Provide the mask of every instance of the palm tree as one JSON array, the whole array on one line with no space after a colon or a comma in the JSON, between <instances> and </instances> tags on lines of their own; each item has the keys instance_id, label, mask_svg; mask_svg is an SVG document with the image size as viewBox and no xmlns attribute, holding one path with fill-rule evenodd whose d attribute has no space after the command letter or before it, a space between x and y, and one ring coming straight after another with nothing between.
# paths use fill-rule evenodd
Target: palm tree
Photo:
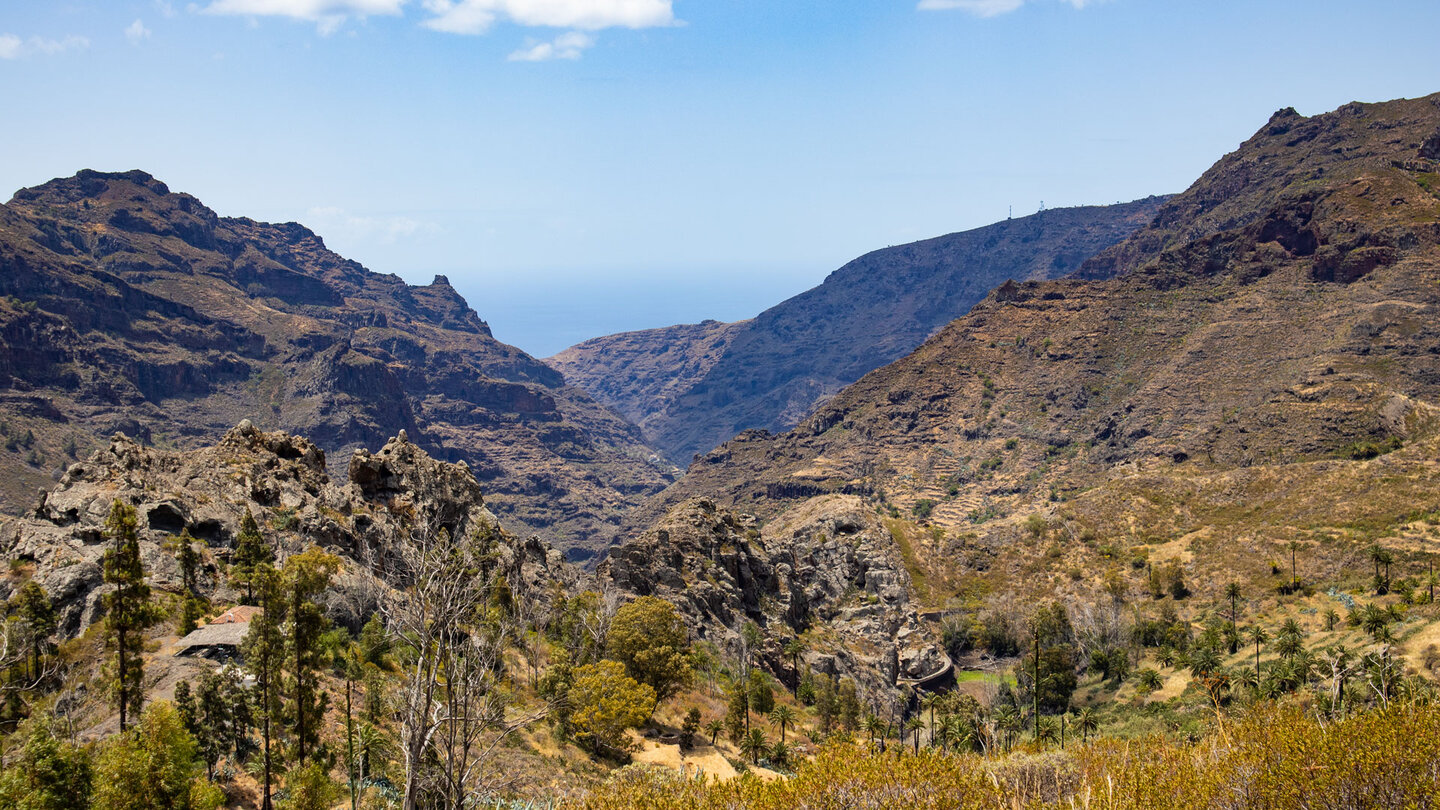
<instances>
[{"instance_id":1,"label":"palm tree","mask_svg":"<svg viewBox=\"0 0 1440 810\"><path fill-rule=\"evenodd\" d=\"M877 735L882 737L886 732L886 724L873 714L869 714L864 720L862 726L867 733L872 747L874 747Z\"/></svg>"},{"instance_id":2,"label":"palm tree","mask_svg":"<svg viewBox=\"0 0 1440 810\"><path fill-rule=\"evenodd\" d=\"M942 717L936 733L943 749L948 751L950 746L954 745L957 749L971 736L973 730L962 717L955 715L947 715Z\"/></svg>"},{"instance_id":3,"label":"palm tree","mask_svg":"<svg viewBox=\"0 0 1440 810\"><path fill-rule=\"evenodd\" d=\"M1258 681L1260 675L1260 659L1261 645L1268 640L1268 633L1262 625L1257 624L1250 627L1248 633L1249 638L1255 645L1255 672Z\"/></svg>"},{"instance_id":4,"label":"palm tree","mask_svg":"<svg viewBox=\"0 0 1440 810\"><path fill-rule=\"evenodd\" d=\"M776 706L769 716L771 721L779 727L780 731L780 741L782 744L785 740L785 734L787 726L792 726L795 722L795 714L791 708L782 704Z\"/></svg>"},{"instance_id":5,"label":"palm tree","mask_svg":"<svg viewBox=\"0 0 1440 810\"><path fill-rule=\"evenodd\" d=\"M1172 667L1176 661L1176 653L1174 649L1168 645L1160 648L1157 654L1157 659L1163 666Z\"/></svg>"},{"instance_id":6,"label":"palm tree","mask_svg":"<svg viewBox=\"0 0 1440 810\"><path fill-rule=\"evenodd\" d=\"M799 658L803 653L805 648L803 643L797 636L787 641L782 649L783 654L791 659L795 680L792 689L792 695L797 693L801 680L801 675L799 665Z\"/></svg>"},{"instance_id":7,"label":"palm tree","mask_svg":"<svg viewBox=\"0 0 1440 810\"><path fill-rule=\"evenodd\" d=\"M920 703L921 707L929 712L929 720L930 734L933 742L935 734L935 713L937 706L943 705L945 700L944 696L937 692L926 692L921 696Z\"/></svg>"},{"instance_id":8,"label":"palm tree","mask_svg":"<svg viewBox=\"0 0 1440 810\"><path fill-rule=\"evenodd\" d=\"M1333 631L1338 624L1340 618L1338 612L1333 609L1327 609L1324 615L1324 630L1327 632Z\"/></svg>"},{"instance_id":9,"label":"palm tree","mask_svg":"<svg viewBox=\"0 0 1440 810\"><path fill-rule=\"evenodd\" d=\"M1367 551L1374 567L1374 583L1376 595L1383 595L1389 592L1390 586L1390 579L1389 570L1394 561L1393 553L1378 544L1373 544ZM1382 566L1384 570L1382 577Z\"/></svg>"},{"instance_id":10,"label":"palm tree","mask_svg":"<svg viewBox=\"0 0 1440 810\"><path fill-rule=\"evenodd\" d=\"M750 757L753 763L758 765L760 759L769 753L769 744L762 730L758 728L752 728L748 735L742 739L740 748L743 755Z\"/></svg>"},{"instance_id":11,"label":"palm tree","mask_svg":"<svg viewBox=\"0 0 1440 810\"><path fill-rule=\"evenodd\" d=\"M1238 583L1232 582L1225 588L1225 594L1231 604L1230 628L1234 629L1237 625L1238 615L1238 601L1242 594L1241 588ZM1230 637L1230 652L1233 656L1237 649L1237 640L1232 634Z\"/></svg>"},{"instance_id":12,"label":"palm tree","mask_svg":"<svg viewBox=\"0 0 1440 810\"><path fill-rule=\"evenodd\" d=\"M914 752L918 754L920 735L920 731L926 728L926 722L917 716L912 716L904 723L904 730L907 732L913 732L914 738Z\"/></svg>"},{"instance_id":13,"label":"palm tree","mask_svg":"<svg viewBox=\"0 0 1440 810\"><path fill-rule=\"evenodd\" d=\"M1013 735L1020 729L1020 715L1013 705L1004 705L995 711L994 716L997 729L1005 734L1007 750L1013 742Z\"/></svg>"},{"instance_id":14,"label":"palm tree","mask_svg":"<svg viewBox=\"0 0 1440 810\"><path fill-rule=\"evenodd\" d=\"M1085 707L1080 710L1077 716L1076 723L1082 733L1082 742L1088 742L1088 734L1095 732L1098 728L1098 720L1093 709L1089 707Z\"/></svg>"},{"instance_id":15,"label":"palm tree","mask_svg":"<svg viewBox=\"0 0 1440 810\"><path fill-rule=\"evenodd\" d=\"M1198 679L1204 679L1216 671L1221 664L1219 653L1212 647L1206 646L1195 650L1191 656L1191 670L1192 676Z\"/></svg>"},{"instance_id":16,"label":"palm tree","mask_svg":"<svg viewBox=\"0 0 1440 810\"><path fill-rule=\"evenodd\" d=\"M1288 545L1291 553L1292 563L1291 592L1295 591L1299 589L1299 581L1296 563L1296 554L1299 546L1299 542L1295 540L1291 540Z\"/></svg>"},{"instance_id":17,"label":"palm tree","mask_svg":"<svg viewBox=\"0 0 1440 810\"><path fill-rule=\"evenodd\" d=\"M705 727L705 732L710 735L712 747L716 745L719 735L724 729L724 724L722 720L717 718L709 722Z\"/></svg>"},{"instance_id":18,"label":"palm tree","mask_svg":"<svg viewBox=\"0 0 1440 810\"><path fill-rule=\"evenodd\" d=\"M1163 684L1163 680L1161 675L1156 669L1146 667L1139 674L1139 687L1146 693L1153 692L1161 688Z\"/></svg>"},{"instance_id":19,"label":"palm tree","mask_svg":"<svg viewBox=\"0 0 1440 810\"><path fill-rule=\"evenodd\" d=\"M784 766L788 765L791 757L790 747L782 741L774 744L770 750L770 758L773 763L777 765Z\"/></svg>"},{"instance_id":20,"label":"palm tree","mask_svg":"<svg viewBox=\"0 0 1440 810\"><path fill-rule=\"evenodd\" d=\"M1054 742L1057 738L1057 723L1055 719L1050 717L1038 718L1036 726L1037 732L1037 741Z\"/></svg>"}]
</instances>

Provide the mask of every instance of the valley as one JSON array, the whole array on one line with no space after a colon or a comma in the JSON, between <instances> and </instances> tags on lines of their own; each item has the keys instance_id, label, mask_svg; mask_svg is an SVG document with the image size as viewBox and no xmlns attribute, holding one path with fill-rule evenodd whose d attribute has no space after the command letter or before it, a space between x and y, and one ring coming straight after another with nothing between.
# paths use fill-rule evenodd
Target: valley
<instances>
[{"instance_id":1,"label":"valley","mask_svg":"<svg viewBox=\"0 0 1440 810\"><path fill-rule=\"evenodd\" d=\"M1240 807L1380 806L1428 806L1440 785L1440 575L1440 94L1302 115L1284 108L1179 194L1112 206L1060 209L864 255L807 292L745 321L672 326L594 338L543 362L498 341L443 276L420 288L341 258L305 227L222 217L143 173L77 175L18 192L0 215L0 407L8 467L0 552L7 559L0 804L81 793L106 808L125 784L151 806L284 807Z\"/></svg>"}]
</instances>

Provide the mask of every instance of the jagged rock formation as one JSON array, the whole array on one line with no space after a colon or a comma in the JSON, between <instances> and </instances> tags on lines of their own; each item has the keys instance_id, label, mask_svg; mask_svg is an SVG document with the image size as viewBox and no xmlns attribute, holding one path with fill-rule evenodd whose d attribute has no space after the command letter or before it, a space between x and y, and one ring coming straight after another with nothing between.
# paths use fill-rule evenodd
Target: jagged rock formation
<instances>
[{"instance_id":1,"label":"jagged rock formation","mask_svg":"<svg viewBox=\"0 0 1440 810\"><path fill-rule=\"evenodd\" d=\"M732 645L743 622L751 620L767 628L772 645L764 652L769 669L793 679L792 663L779 653L780 643L788 634L803 634L806 644L805 662L816 672L849 675L876 688L893 687L898 679L930 675L945 659L928 634L921 631L910 577L894 539L871 507L857 497L836 495L809 500L760 528L754 518L717 508L713 501L697 498L680 503L650 530L613 548L597 569L598 578L630 594L660 596L678 605L701 637L726 648Z\"/></svg>"},{"instance_id":2,"label":"jagged rock formation","mask_svg":"<svg viewBox=\"0 0 1440 810\"><path fill-rule=\"evenodd\" d=\"M61 637L73 636L103 616L101 558L105 548L104 525L114 500L134 505L139 519L142 555L152 585L161 592L180 593L182 575L166 543L185 529L210 548L199 581L200 591L220 603L238 599L217 565L230 557L245 509L252 511L281 558L313 544L343 556L349 572L327 596L334 618L355 628L374 610L375 589L362 587L366 566L384 566L388 550L415 531L445 529L453 534L486 530L502 538L502 564L512 585L544 591L551 581L573 584L576 576L561 554L533 537L525 541L505 534L484 504L479 483L465 465L436 461L401 433L374 454L357 449L350 459L347 481L331 481L323 452L309 440L280 432L262 432L247 421L225 434L217 445L183 453L146 447L122 434L66 471L56 488L44 493L30 516L0 520L0 552L20 566L34 565L34 576L57 605Z\"/></svg>"},{"instance_id":3,"label":"jagged rock formation","mask_svg":"<svg viewBox=\"0 0 1440 810\"><path fill-rule=\"evenodd\" d=\"M908 354L949 321L962 315L1004 280L1052 279L1072 273L1089 257L1118 242L1149 221L1165 198L1154 197L1122 205L1057 209L973 230L872 252L833 272L821 285L792 298L743 323L690 326L610 336L582 343L550 359L572 381L642 426L649 441L681 465L745 429L784 430L796 425L821 402L870 371Z\"/></svg>"},{"instance_id":4,"label":"jagged rock formation","mask_svg":"<svg viewBox=\"0 0 1440 810\"><path fill-rule=\"evenodd\" d=\"M695 461L682 481L634 517L638 525L696 493L766 518L807 497L838 491L870 493L908 511L922 499L934 502L928 519L960 531L1004 514L1024 514L1113 478L1119 469L1223 470L1358 456L1431 434L1440 400L1440 163L1426 150L1440 128L1440 95L1422 99L1350 106L1308 119L1285 110L1165 208L1151 226L1087 265L1087 274L1113 279L1008 283L905 359L869 374L784 436L750 431Z\"/></svg>"},{"instance_id":5,"label":"jagged rock formation","mask_svg":"<svg viewBox=\"0 0 1440 810\"><path fill-rule=\"evenodd\" d=\"M467 461L501 517L585 555L610 543L620 513L666 483L669 468L642 441L637 429L577 389L566 387L559 372L496 339L443 276L427 286L408 287L398 276L376 274L327 250L319 236L297 224L272 224L218 216L193 197L174 192L142 171L115 175L88 171L19 192L0 209L0 454L0 506L20 510L68 464L118 430L152 444L185 448L212 442L241 419L306 435L342 466L354 447L375 447L401 430L436 457Z\"/></svg>"}]
</instances>

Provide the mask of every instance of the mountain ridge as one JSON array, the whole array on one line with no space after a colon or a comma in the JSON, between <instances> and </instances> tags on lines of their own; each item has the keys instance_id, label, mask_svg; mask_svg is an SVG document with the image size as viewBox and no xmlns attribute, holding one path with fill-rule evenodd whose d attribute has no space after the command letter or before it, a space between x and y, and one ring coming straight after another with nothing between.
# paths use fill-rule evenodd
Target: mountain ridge
<instances>
[{"instance_id":1,"label":"mountain ridge","mask_svg":"<svg viewBox=\"0 0 1440 810\"><path fill-rule=\"evenodd\" d=\"M726 327L724 348L715 356L716 342L695 344L696 356L665 343L677 339L678 327L595 338L550 358L573 382L640 423L650 442L681 464L747 428L783 430L799 422L823 401L873 369L906 355L948 321L963 314L998 284L1009 279L1055 278L1077 270L1084 260L1145 224L1166 198L1152 197L1126 204L1055 209L970 230L869 252L830 273L820 285L778 304L739 326ZM621 345L629 347L627 354L676 360L668 370L672 378L661 397L652 372L632 373L603 354Z\"/></svg>"},{"instance_id":2,"label":"mountain ridge","mask_svg":"<svg viewBox=\"0 0 1440 810\"><path fill-rule=\"evenodd\" d=\"M0 456L0 468L13 473L4 500L10 509L22 508L56 463L116 431L179 447L203 444L243 418L311 436L339 466L352 448L377 446L402 429L445 461L467 460L481 480L497 514L583 555L608 545L620 512L666 483L666 472L633 425L564 382L561 374L516 348L501 343L442 275L429 285L410 286L397 276L377 274L328 250L319 236L297 223L271 224L217 215L189 194L177 194L145 172L103 173L88 170L18 192L0 213L0 366L0 410L13 450Z\"/></svg>"}]
</instances>

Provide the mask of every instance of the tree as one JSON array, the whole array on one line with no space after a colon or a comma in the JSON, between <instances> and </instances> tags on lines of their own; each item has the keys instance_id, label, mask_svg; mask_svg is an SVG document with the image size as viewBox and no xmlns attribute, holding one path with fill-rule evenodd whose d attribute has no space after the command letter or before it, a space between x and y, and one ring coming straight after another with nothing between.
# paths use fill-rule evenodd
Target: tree
<instances>
[{"instance_id":1,"label":"tree","mask_svg":"<svg viewBox=\"0 0 1440 810\"><path fill-rule=\"evenodd\" d=\"M883 740L886 729L884 722L874 715L870 714L865 718L863 726L873 747L876 743L877 737Z\"/></svg>"},{"instance_id":2,"label":"tree","mask_svg":"<svg viewBox=\"0 0 1440 810\"><path fill-rule=\"evenodd\" d=\"M200 557L194 546L195 540L190 534L188 529L182 529L181 534L173 539L173 548L177 565L180 570L183 589L188 597L199 597L198 580Z\"/></svg>"},{"instance_id":3,"label":"tree","mask_svg":"<svg viewBox=\"0 0 1440 810\"><path fill-rule=\"evenodd\" d=\"M143 699L143 631L157 622L158 616L150 601L150 592L140 554L136 514L133 507L115 500L104 529L111 544L104 553L102 564L104 582L114 586L114 590L105 596L107 640L117 649L116 681L120 728L123 733L130 715L139 713Z\"/></svg>"},{"instance_id":4,"label":"tree","mask_svg":"<svg viewBox=\"0 0 1440 810\"><path fill-rule=\"evenodd\" d=\"M256 677L255 712L260 723L263 759L261 809L268 810L272 807L271 791L274 772L274 759L272 750L275 728L281 717L281 680L285 657L285 638L281 630L285 602L281 574L265 562L256 567L248 582L261 610L252 620L241 647L247 670Z\"/></svg>"},{"instance_id":5,"label":"tree","mask_svg":"<svg viewBox=\"0 0 1440 810\"><path fill-rule=\"evenodd\" d=\"M1255 644L1255 670L1256 678L1260 679L1260 661L1261 645L1268 641L1268 633L1262 625L1256 624L1249 628L1248 634L1249 640Z\"/></svg>"},{"instance_id":6,"label":"tree","mask_svg":"<svg viewBox=\"0 0 1440 810\"><path fill-rule=\"evenodd\" d=\"M28 722L28 728L22 727L24 735L18 758L12 759L9 768L0 773L0 806L22 810L87 810L91 804L91 762L87 751L77 745L61 741L56 735L52 719L37 716Z\"/></svg>"},{"instance_id":7,"label":"tree","mask_svg":"<svg viewBox=\"0 0 1440 810\"><path fill-rule=\"evenodd\" d=\"M196 710L195 701L191 693L189 682L181 679L175 686L173 703L185 729L194 736L196 731Z\"/></svg>"},{"instance_id":8,"label":"tree","mask_svg":"<svg viewBox=\"0 0 1440 810\"><path fill-rule=\"evenodd\" d=\"M724 729L724 723L721 719L717 718L707 723L704 728L705 732L710 737L712 747L718 744L718 736Z\"/></svg>"},{"instance_id":9,"label":"tree","mask_svg":"<svg viewBox=\"0 0 1440 810\"><path fill-rule=\"evenodd\" d=\"M28 647L31 655L30 680L34 683L40 679L42 651L48 638L54 634L57 628L53 606L43 587L33 580L26 581L11 599L10 608L22 624L22 640Z\"/></svg>"},{"instance_id":10,"label":"tree","mask_svg":"<svg viewBox=\"0 0 1440 810\"><path fill-rule=\"evenodd\" d=\"M197 810L220 807L224 800L223 792L202 779L194 740L184 728L176 711L168 702L157 702L147 708L135 728L111 738L101 746L95 762L93 804L94 810L149 810L153 808L170 808L174 810Z\"/></svg>"},{"instance_id":11,"label":"tree","mask_svg":"<svg viewBox=\"0 0 1440 810\"><path fill-rule=\"evenodd\" d=\"M690 749L693 745L694 737L700 730L702 717L699 707L691 707L688 711L682 724L679 742L682 749Z\"/></svg>"},{"instance_id":12,"label":"tree","mask_svg":"<svg viewBox=\"0 0 1440 810\"><path fill-rule=\"evenodd\" d=\"M1085 707L1080 710L1077 716L1076 724L1082 732L1082 742L1088 742L1088 735L1095 732L1098 728L1099 723L1095 711L1089 707Z\"/></svg>"},{"instance_id":13,"label":"tree","mask_svg":"<svg viewBox=\"0 0 1440 810\"><path fill-rule=\"evenodd\" d=\"M330 624L316 601L328 586L339 565L339 559L318 548L313 547L286 560L283 573L286 625L288 683L286 713L293 725L294 762L303 767L319 740L320 728L328 701L326 693L318 689L318 671L324 664L324 653L318 642Z\"/></svg>"},{"instance_id":14,"label":"tree","mask_svg":"<svg viewBox=\"0 0 1440 810\"><path fill-rule=\"evenodd\" d=\"M282 810L329 810L340 795L341 791L331 778L325 768L318 762L312 762L291 772L286 783L287 799L281 804Z\"/></svg>"},{"instance_id":15,"label":"tree","mask_svg":"<svg viewBox=\"0 0 1440 810\"><path fill-rule=\"evenodd\" d=\"M800 658L806 647L798 636L788 640L782 649L783 654L791 661L795 681L792 695L798 696L801 681Z\"/></svg>"},{"instance_id":16,"label":"tree","mask_svg":"<svg viewBox=\"0 0 1440 810\"><path fill-rule=\"evenodd\" d=\"M1156 670L1152 668L1144 668L1139 674L1139 686L1142 692L1147 693L1153 692L1161 688L1163 681L1161 674Z\"/></svg>"},{"instance_id":17,"label":"tree","mask_svg":"<svg viewBox=\"0 0 1440 810\"><path fill-rule=\"evenodd\" d=\"M764 672L758 669L751 669L748 683L749 705L752 710L762 715L770 713L775 707L774 692Z\"/></svg>"},{"instance_id":18,"label":"tree","mask_svg":"<svg viewBox=\"0 0 1440 810\"><path fill-rule=\"evenodd\" d=\"M217 671L207 671L200 678L195 693L194 718L191 731L196 740L198 754L206 767L207 778L214 782L216 762L228 751L232 750L237 732L234 694L232 690L239 688L238 678L233 669L227 669L223 674Z\"/></svg>"},{"instance_id":19,"label":"tree","mask_svg":"<svg viewBox=\"0 0 1440 810\"><path fill-rule=\"evenodd\" d=\"M358 639L359 653L363 661L378 667L383 667L391 645L381 613L374 613L363 627Z\"/></svg>"},{"instance_id":20,"label":"tree","mask_svg":"<svg viewBox=\"0 0 1440 810\"><path fill-rule=\"evenodd\" d=\"M908 733L913 733L914 745L914 752L918 755L920 738L920 732L926 728L926 724L924 720L918 716L911 716L905 723L903 728Z\"/></svg>"},{"instance_id":21,"label":"tree","mask_svg":"<svg viewBox=\"0 0 1440 810\"><path fill-rule=\"evenodd\" d=\"M794 725L796 718L793 710L787 706L782 704L774 708L769 715L771 721L777 725L780 731L780 740L783 744L785 740L786 727Z\"/></svg>"},{"instance_id":22,"label":"tree","mask_svg":"<svg viewBox=\"0 0 1440 810\"><path fill-rule=\"evenodd\" d=\"M264 537L253 514L247 507L241 522L240 532L237 538L232 558L232 570L234 581L246 585L246 604L254 604L254 591L255 577L264 566L273 566L275 559L274 551Z\"/></svg>"},{"instance_id":23,"label":"tree","mask_svg":"<svg viewBox=\"0 0 1440 810\"><path fill-rule=\"evenodd\" d=\"M1238 601L1242 594L1239 584L1233 582L1228 584L1225 590L1225 594L1231 604L1231 612L1229 625L1232 629L1237 626L1238 606ZM1238 644L1238 637L1232 634L1229 639L1229 651L1232 655L1237 652Z\"/></svg>"},{"instance_id":24,"label":"tree","mask_svg":"<svg viewBox=\"0 0 1440 810\"><path fill-rule=\"evenodd\" d=\"M395 548L396 557L383 566L391 586L381 604L390 630L406 642L408 659L399 706L401 754L405 771L404 808L410 810L432 804L456 807L498 790L516 776L496 767L496 750L520 728L549 713L548 705L532 713L508 713L506 693L499 687L505 641L514 633L513 613L495 605L491 590L496 586L497 532L485 523L469 534L456 537L439 525L419 524Z\"/></svg>"},{"instance_id":25,"label":"tree","mask_svg":"<svg viewBox=\"0 0 1440 810\"><path fill-rule=\"evenodd\" d=\"M639 682L627 675L621 663L603 660L594 664L576 668L574 684L569 691L569 702L572 708L571 723L577 738L588 744L597 755L606 750L623 751L627 749L624 732L645 722L655 705L654 690L648 685Z\"/></svg>"},{"instance_id":26,"label":"tree","mask_svg":"<svg viewBox=\"0 0 1440 810\"><path fill-rule=\"evenodd\" d=\"M611 622L607 642L610 655L625 666L627 673L636 680L650 686L656 695L657 704L675 694L693 679L687 625L673 604L657 597L642 596L620 607Z\"/></svg>"},{"instance_id":27,"label":"tree","mask_svg":"<svg viewBox=\"0 0 1440 810\"><path fill-rule=\"evenodd\" d=\"M761 729L753 727L740 744L741 753L751 759L753 763L758 765L760 759L769 753L769 743Z\"/></svg>"}]
</instances>

